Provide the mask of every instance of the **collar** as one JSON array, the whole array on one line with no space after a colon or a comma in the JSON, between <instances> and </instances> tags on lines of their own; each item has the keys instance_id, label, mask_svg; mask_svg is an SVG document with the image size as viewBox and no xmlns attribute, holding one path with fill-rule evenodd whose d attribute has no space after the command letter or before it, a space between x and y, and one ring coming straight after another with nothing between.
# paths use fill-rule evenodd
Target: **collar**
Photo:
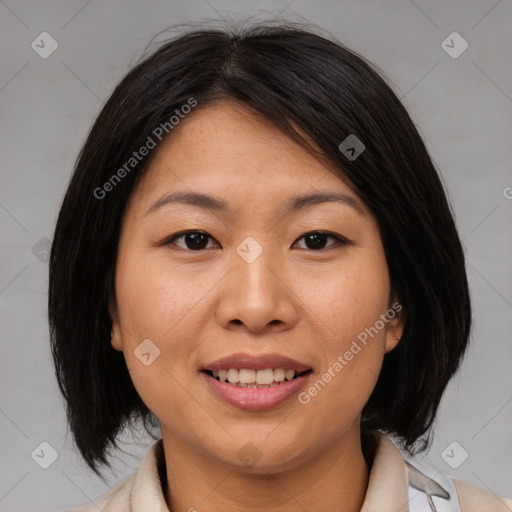
<instances>
[{"instance_id":1,"label":"collar","mask_svg":"<svg viewBox=\"0 0 512 512\"><path fill-rule=\"evenodd\" d=\"M407 468L401 455L390 439L385 435L374 430L370 435L374 441L374 454L366 496L361 512L409 512L408 483ZM131 512L169 512L165 500L161 479L164 474L165 460L162 439L158 439L150 448L144 457L135 475L131 492Z\"/></svg>"},{"instance_id":2,"label":"collar","mask_svg":"<svg viewBox=\"0 0 512 512\"><path fill-rule=\"evenodd\" d=\"M380 432L376 431L372 431L369 435L373 440L375 448L366 495L360 512L409 512L408 477L408 472L407 467L400 453L393 443L387 436Z\"/></svg>"}]
</instances>

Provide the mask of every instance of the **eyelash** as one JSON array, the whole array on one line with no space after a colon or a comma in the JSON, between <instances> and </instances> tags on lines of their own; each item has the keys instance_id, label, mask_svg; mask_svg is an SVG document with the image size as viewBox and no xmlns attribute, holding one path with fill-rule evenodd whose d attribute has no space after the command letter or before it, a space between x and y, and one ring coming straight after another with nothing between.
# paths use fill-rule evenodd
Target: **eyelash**
<instances>
[{"instance_id":1,"label":"eyelash","mask_svg":"<svg viewBox=\"0 0 512 512\"><path fill-rule=\"evenodd\" d=\"M294 244L298 241L309 235L316 234L327 235L327 238L332 238L336 240L336 244L330 247L314 250L316 249L304 249L309 251L318 252L327 251L337 247L350 244L350 242L339 235L335 235L329 232L317 230L308 232L301 236ZM203 231L197 230L190 230L175 234L169 237L163 241L160 245L164 246L168 245L172 245L174 241L185 236L189 234L202 234L213 240L215 240L212 236L207 233ZM201 249L195 250L179 248L187 252L201 252L206 249Z\"/></svg>"}]
</instances>

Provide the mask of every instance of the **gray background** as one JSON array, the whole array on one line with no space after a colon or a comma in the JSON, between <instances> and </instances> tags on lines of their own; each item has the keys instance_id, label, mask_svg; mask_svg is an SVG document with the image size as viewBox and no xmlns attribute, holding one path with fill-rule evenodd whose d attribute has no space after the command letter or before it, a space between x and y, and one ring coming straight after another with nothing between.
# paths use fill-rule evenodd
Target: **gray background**
<instances>
[{"instance_id":1,"label":"gray background","mask_svg":"<svg viewBox=\"0 0 512 512\"><path fill-rule=\"evenodd\" d=\"M74 451L71 436L67 434L63 405L50 360L46 308L48 279L45 252L77 153L92 122L114 85L142 53L149 40L166 27L178 23L210 19L271 19L279 14L288 20L314 23L372 61L383 70L416 121L446 184L466 251L475 318L472 345L463 366L446 391L438 417L435 440L426 460L443 472L505 496L512 496L512 342L511 210L512 206L511 146L512 120L512 4L510 0L466 0L429 2L425 0L345 1L261 1L256 10L249 1L218 0L158 1L46 1L0 0L1 74L0 78L1 146L0 222L1 236L0 302L1 306L0 411L0 511L58 511L94 500L135 469L152 440L146 436L125 445L127 455L120 454L107 486L89 471ZM43 440L49 443L60 455L48 469L42 469L30 456ZM47 60L40 57L30 45L45 30L58 42L58 48ZM455 30L470 44L458 58L450 57L440 44ZM470 456L456 469L449 466L462 461L465 450Z\"/></svg>"}]
</instances>

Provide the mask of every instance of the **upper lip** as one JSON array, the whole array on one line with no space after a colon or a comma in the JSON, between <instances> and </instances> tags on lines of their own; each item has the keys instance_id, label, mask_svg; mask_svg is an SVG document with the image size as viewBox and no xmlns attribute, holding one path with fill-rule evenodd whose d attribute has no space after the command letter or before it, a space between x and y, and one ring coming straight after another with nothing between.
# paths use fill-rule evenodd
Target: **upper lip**
<instances>
[{"instance_id":1,"label":"upper lip","mask_svg":"<svg viewBox=\"0 0 512 512\"><path fill-rule=\"evenodd\" d=\"M232 368L241 369L253 369L257 370L283 368L284 369L292 369L298 372L308 371L311 367L279 353L252 354L240 352L223 357L205 365L203 369L212 371Z\"/></svg>"}]
</instances>

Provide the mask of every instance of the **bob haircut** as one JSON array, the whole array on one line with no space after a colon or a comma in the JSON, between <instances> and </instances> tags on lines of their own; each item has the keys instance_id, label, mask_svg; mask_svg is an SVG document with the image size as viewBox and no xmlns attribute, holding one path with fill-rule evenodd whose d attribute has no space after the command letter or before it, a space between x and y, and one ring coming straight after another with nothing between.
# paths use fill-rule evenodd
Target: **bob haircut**
<instances>
[{"instance_id":1,"label":"bob haircut","mask_svg":"<svg viewBox=\"0 0 512 512\"><path fill-rule=\"evenodd\" d=\"M463 249L443 185L424 143L407 110L374 65L339 43L292 23L262 23L242 28L193 28L160 44L151 54L145 55L121 80L98 115L81 150L57 219L50 257L48 305L51 349L58 383L65 400L67 420L78 449L90 468L101 477L98 464L110 466L106 456L111 448L118 448L116 435L139 419L149 434L148 423L156 427L157 419L142 401L132 383L123 355L110 345L111 320L109 306L115 307L115 268L121 221L128 200L147 167L151 155L146 155L105 194L97 192L146 142L153 133L193 97L197 102L196 111L223 99L241 102L252 112L259 113L329 166L363 200L378 220L392 287L402 305L405 318L403 337L395 349L385 355L379 379L361 414L361 432L374 428L392 435L412 455L429 447L431 430L443 392L462 361L470 337L471 309ZM350 135L356 135L366 148L356 159L350 159L337 147Z\"/></svg>"}]
</instances>

